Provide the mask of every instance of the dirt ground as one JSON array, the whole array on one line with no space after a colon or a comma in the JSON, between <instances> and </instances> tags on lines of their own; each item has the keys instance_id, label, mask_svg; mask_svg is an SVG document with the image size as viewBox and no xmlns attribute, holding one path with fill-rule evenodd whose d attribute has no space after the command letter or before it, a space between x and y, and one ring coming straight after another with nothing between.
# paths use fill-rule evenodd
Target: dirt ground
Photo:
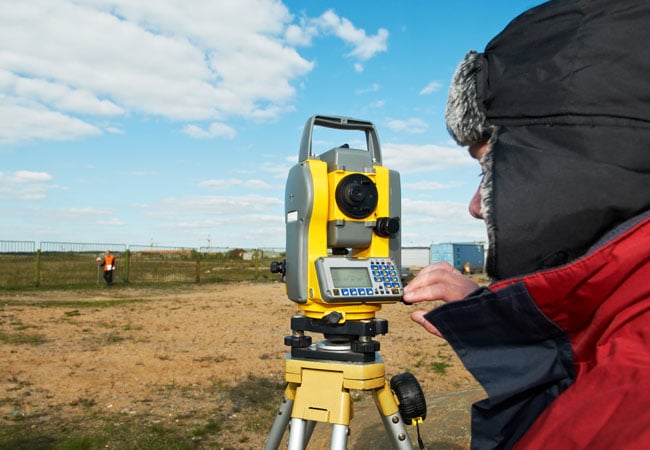
<instances>
[{"instance_id":1,"label":"dirt ground","mask_svg":"<svg viewBox=\"0 0 650 450\"><path fill-rule=\"evenodd\" d=\"M15 423L17 419L30 419L34 429L63 418L108 416L117 418L146 417L148 422L172 423L182 420L198 422L213 413L223 394L215 385L226 389L248 380L266 379L282 385L286 348L282 340L290 331L290 317L299 310L287 298L282 283L244 284L178 286L170 288L139 288L114 286L110 288L73 291L65 290L39 290L20 292L0 292L0 351L0 428ZM474 379L465 371L444 340L429 335L407 318L413 307L400 304L385 305L377 316L389 320L389 334L378 337L388 377L406 371L413 372L427 397L430 419L421 427L425 436L443 445L429 448L467 449L468 402L481 396ZM262 448L267 431L243 429L236 440L220 430L217 446L223 448ZM379 420L373 403L362 399L353 420ZM452 410L457 417L454 426L440 424L441 416L450 417ZM433 436L436 426L444 433L456 434L448 437ZM377 448L372 444L357 444L356 448ZM236 409L227 418L236 419Z\"/></svg>"}]
</instances>

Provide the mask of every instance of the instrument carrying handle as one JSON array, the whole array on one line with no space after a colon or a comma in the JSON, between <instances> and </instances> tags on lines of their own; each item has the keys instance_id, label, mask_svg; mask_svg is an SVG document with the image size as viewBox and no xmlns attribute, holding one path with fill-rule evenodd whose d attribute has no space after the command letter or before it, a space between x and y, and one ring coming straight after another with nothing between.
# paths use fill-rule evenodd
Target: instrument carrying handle
<instances>
[{"instance_id":1,"label":"instrument carrying handle","mask_svg":"<svg viewBox=\"0 0 650 450\"><path fill-rule=\"evenodd\" d=\"M377 131L373 123L347 117L337 116L332 116L314 115L308 119L305 125L302 136L299 154L299 161L303 161L316 156L312 151L312 139L313 129L316 125L328 128L344 130L357 130L365 132L367 147L375 164L381 165L382 161L380 148Z\"/></svg>"}]
</instances>

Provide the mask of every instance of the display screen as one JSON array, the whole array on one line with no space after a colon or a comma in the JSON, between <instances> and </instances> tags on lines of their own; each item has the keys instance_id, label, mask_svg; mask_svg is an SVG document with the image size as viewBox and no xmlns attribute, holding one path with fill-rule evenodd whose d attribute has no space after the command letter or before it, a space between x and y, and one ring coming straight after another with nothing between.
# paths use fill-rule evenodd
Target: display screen
<instances>
[{"instance_id":1,"label":"display screen","mask_svg":"<svg viewBox=\"0 0 650 450\"><path fill-rule=\"evenodd\" d=\"M364 267L358 268L339 268L333 267L331 270L332 281L335 288L349 288L368 287L372 287L371 281L368 269Z\"/></svg>"}]
</instances>

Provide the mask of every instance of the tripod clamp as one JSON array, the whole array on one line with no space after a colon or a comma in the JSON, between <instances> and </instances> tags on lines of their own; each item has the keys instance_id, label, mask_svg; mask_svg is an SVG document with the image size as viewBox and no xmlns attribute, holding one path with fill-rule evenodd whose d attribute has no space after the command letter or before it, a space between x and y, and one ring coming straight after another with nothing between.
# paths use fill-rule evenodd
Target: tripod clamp
<instances>
[{"instance_id":1,"label":"tripod clamp","mask_svg":"<svg viewBox=\"0 0 650 450\"><path fill-rule=\"evenodd\" d=\"M343 323L338 323L340 313L333 312L321 319L314 319L299 315L293 316L291 320L291 327L293 334L285 337L284 344L291 347L291 357L356 362L373 362L376 357L375 353L380 350L380 343L372 339L376 336L386 334L388 330L388 320L375 318L361 321L347 321ZM313 345L311 336L304 335L305 331L323 334L326 340Z\"/></svg>"}]
</instances>

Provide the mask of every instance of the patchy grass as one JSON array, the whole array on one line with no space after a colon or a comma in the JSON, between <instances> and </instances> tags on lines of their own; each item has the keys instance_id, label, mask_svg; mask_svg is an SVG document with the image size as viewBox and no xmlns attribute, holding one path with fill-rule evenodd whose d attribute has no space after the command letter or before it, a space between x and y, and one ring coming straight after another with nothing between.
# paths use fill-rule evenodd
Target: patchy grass
<instances>
[{"instance_id":1,"label":"patchy grass","mask_svg":"<svg viewBox=\"0 0 650 450\"><path fill-rule=\"evenodd\" d=\"M43 335L35 333L23 333L19 332L13 333L0 332L0 343L9 344L32 345L40 345L45 343L47 341Z\"/></svg>"},{"instance_id":2,"label":"patchy grass","mask_svg":"<svg viewBox=\"0 0 650 450\"><path fill-rule=\"evenodd\" d=\"M86 422L80 423L68 422L36 427L17 425L0 430L0 449L27 450L85 450L105 448L114 448L153 450L180 450L200 448L192 437L186 435L175 427L156 424L144 425L135 421L126 421L114 422L106 418L88 427Z\"/></svg>"},{"instance_id":3,"label":"patchy grass","mask_svg":"<svg viewBox=\"0 0 650 450\"><path fill-rule=\"evenodd\" d=\"M26 413L17 408L14 417L3 417L12 424L0 429L0 450L55 450L118 449L166 450L212 449L237 450L254 449L254 437L268 432L275 417L276 410L284 389L284 384L250 374L245 380L233 386L217 380L208 388L198 392L190 387L177 386L173 381L165 387L171 396L191 397L201 395L215 398L215 407L209 411L193 412L164 418L124 411L118 414L108 414L102 411L93 399L81 398L69 406L79 406L80 414L75 417L55 417L56 412L47 409Z\"/></svg>"},{"instance_id":4,"label":"patchy grass","mask_svg":"<svg viewBox=\"0 0 650 450\"><path fill-rule=\"evenodd\" d=\"M436 361L431 364L431 368L434 372L439 374L444 375L446 374L447 370L451 365L449 363Z\"/></svg>"},{"instance_id":5,"label":"patchy grass","mask_svg":"<svg viewBox=\"0 0 650 450\"><path fill-rule=\"evenodd\" d=\"M139 299L124 298L120 299L94 300L48 301L31 301L3 299L4 306L32 306L44 308L58 307L75 308L75 309L63 314L71 317L81 315L79 309L86 308L102 308L123 306L127 304L143 302L145 300Z\"/></svg>"}]
</instances>

